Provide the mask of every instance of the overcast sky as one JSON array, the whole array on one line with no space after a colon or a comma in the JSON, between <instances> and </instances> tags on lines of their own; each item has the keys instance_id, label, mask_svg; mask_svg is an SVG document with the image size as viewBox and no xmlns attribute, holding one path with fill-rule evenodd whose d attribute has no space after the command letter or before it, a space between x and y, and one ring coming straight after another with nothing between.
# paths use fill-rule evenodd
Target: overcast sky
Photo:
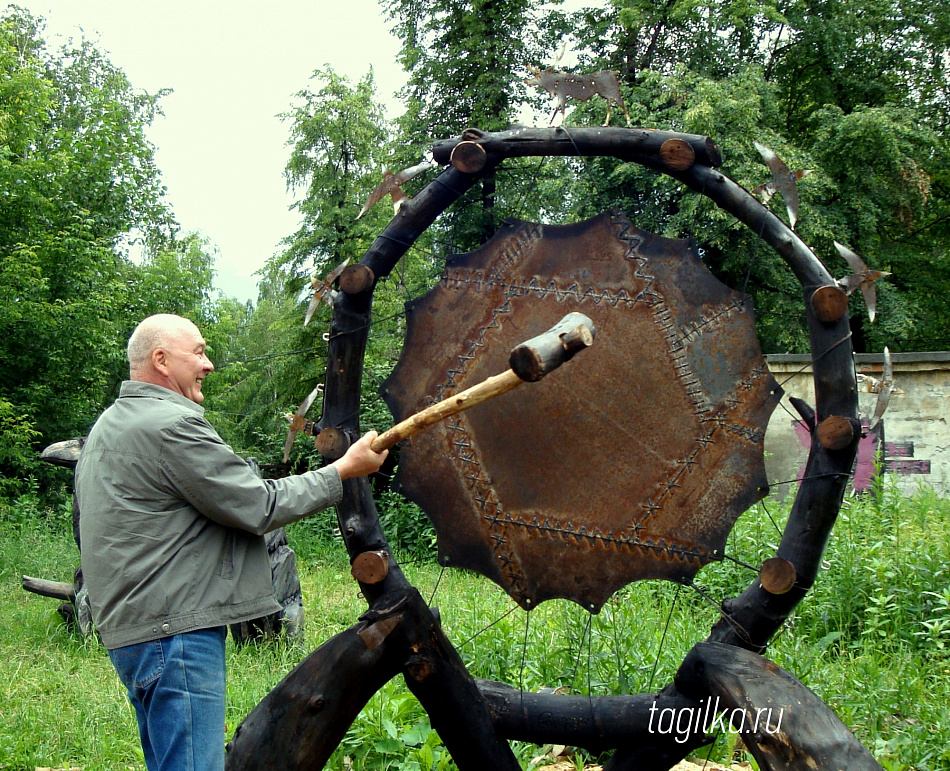
<instances>
[{"instance_id":1,"label":"overcast sky","mask_svg":"<svg viewBox=\"0 0 950 771\"><path fill-rule=\"evenodd\" d=\"M174 211L184 231L198 230L219 248L217 286L228 295L257 301L255 273L276 250L279 241L297 228L297 216L287 209L292 202L283 178L289 126L275 116L289 109L295 93L306 87L314 69L328 64L355 82L373 68L380 101L391 101L394 116L402 110L392 96L404 82L404 73L395 61L399 46L377 0L270 0L266 3L243 0L29 0L19 3L47 21L46 38L52 49L69 36L94 39L137 88L152 93L166 87L175 91L161 101L165 117L158 118L149 133Z\"/></svg>"},{"instance_id":2,"label":"overcast sky","mask_svg":"<svg viewBox=\"0 0 950 771\"><path fill-rule=\"evenodd\" d=\"M184 232L199 231L218 249L216 286L225 294L243 300L257 300L256 273L275 252L281 239L297 230L298 220L284 181L289 126L276 116L290 108L295 94L306 87L314 70L328 65L355 83L373 69L378 98L395 118L403 109L394 96L407 79L396 59L399 47L378 0L139 0L19 0L19 4L46 20L46 41L53 50L70 37L92 39L128 77L133 87L152 93L168 88L174 91L160 101L165 117L158 117L148 133L175 213ZM564 0L563 9L604 5L607 0ZM559 66L570 64L570 50Z\"/></svg>"}]
</instances>

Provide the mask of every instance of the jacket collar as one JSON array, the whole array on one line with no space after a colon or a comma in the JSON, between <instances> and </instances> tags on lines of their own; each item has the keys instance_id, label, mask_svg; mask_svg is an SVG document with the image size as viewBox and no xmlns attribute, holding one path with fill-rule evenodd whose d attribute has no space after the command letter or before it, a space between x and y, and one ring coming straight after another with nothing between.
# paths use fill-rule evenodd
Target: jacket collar
<instances>
[{"instance_id":1,"label":"jacket collar","mask_svg":"<svg viewBox=\"0 0 950 771\"><path fill-rule=\"evenodd\" d=\"M164 387L144 382L127 380L122 382L120 387L119 398L131 397L136 398L154 398L167 400L177 405L190 410L200 416L204 416L204 408L184 396Z\"/></svg>"}]
</instances>

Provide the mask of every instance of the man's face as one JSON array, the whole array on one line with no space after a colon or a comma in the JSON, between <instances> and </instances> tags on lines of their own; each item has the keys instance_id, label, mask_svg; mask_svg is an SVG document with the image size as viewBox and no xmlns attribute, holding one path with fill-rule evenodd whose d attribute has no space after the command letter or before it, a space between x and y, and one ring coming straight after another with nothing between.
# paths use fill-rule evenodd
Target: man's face
<instances>
[{"instance_id":1,"label":"man's face","mask_svg":"<svg viewBox=\"0 0 950 771\"><path fill-rule=\"evenodd\" d=\"M196 403L200 404L204 397L201 390L203 380L215 367L205 354L206 344L197 327L181 327L171 334L167 347L163 347L168 374L169 388Z\"/></svg>"}]
</instances>

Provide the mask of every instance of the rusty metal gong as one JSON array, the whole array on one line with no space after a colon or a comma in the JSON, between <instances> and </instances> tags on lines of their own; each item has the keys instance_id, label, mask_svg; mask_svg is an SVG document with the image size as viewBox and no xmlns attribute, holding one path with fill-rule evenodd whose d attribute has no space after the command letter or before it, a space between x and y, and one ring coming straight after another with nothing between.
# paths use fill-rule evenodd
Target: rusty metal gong
<instances>
[{"instance_id":1,"label":"rusty metal gong","mask_svg":"<svg viewBox=\"0 0 950 771\"><path fill-rule=\"evenodd\" d=\"M658 577L686 583L707 562L722 559L724 543L737 517L767 492L762 445L768 418L781 395L757 344L749 297L730 290L711 275L687 240L669 240L638 229L617 211L575 225L557 226L521 223L505 227L476 252L451 257L439 285L408 307L406 343L399 362L381 390L397 421L506 369L510 349L551 327L568 312L577 310L591 317L598 331L594 346L537 383L529 383L418 434L402 446L397 481L405 495L419 504L435 524L442 564L474 570L495 581L526 609L556 596L571 599L596 612L617 589L635 580Z\"/></svg>"}]
</instances>

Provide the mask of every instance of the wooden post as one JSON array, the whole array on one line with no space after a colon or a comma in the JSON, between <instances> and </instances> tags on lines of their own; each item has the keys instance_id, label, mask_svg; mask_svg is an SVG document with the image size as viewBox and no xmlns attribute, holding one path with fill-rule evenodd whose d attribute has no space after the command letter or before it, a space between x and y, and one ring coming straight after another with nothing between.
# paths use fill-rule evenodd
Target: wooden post
<instances>
[{"instance_id":1,"label":"wooden post","mask_svg":"<svg viewBox=\"0 0 950 771\"><path fill-rule=\"evenodd\" d=\"M416 590L409 586L403 591L383 596L361 618L363 622L333 637L292 670L254 709L236 731L227 753L226 771L306 771L323 767L368 699L385 683L402 670L408 686L429 714L432 723L460 769L517 771L521 768L506 742L496 734L487 702L439 626L437 620Z\"/></svg>"},{"instance_id":2,"label":"wooden post","mask_svg":"<svg viewBox=\"0 0 950 771\"><path fill-rule=\"evenodd\" d=\"M704 714L715 720L715 707L728 712L725 728L740 735L763 771L813 771L817 769L846 769L850 771L882 771L879 764L821 699L792 676L767 659L748 651L721 644L698 643L686 657L675 678L677 689L707 704Z\"/></svg>"}]
</instances>

